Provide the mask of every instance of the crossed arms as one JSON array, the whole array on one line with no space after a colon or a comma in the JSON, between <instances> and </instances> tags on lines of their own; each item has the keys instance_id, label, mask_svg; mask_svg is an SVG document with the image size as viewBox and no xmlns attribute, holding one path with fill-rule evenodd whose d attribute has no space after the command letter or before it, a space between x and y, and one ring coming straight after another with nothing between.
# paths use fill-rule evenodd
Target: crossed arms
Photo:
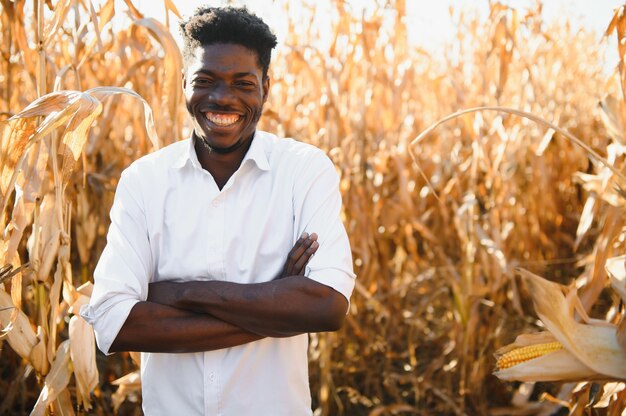
<instances>
[{"instance_id":1,"label":"crossed arms","mask_svg":"<svg viewBox=\"0 0 626 416\"><path fill-rule=\"evenodd\" d=\"M117 187L106 245L94 273L95 284L90 302L81 309L81 314L94 328L99 348L106 353L125 350L148 352L195 352L221 349L244 344L266 337L287 337L303 333L336 330L342 323L354 282L349 243L340 215L341 203L338 175L330 160L316 151L305 163L300 161L289 196L292 205L286 212L293 215L293 225L284 216L272 223L274 212L270 207L256 218L250 217L236 223L238 235L244 235L249 226L251 243L239 252L224 252L229 258L217 256L205 264L203 255L219 252L202 243L206 236L200 232L213 226L194 220L179 220L179 208L190 218L208 218L203 210L207 200L196 201L192 193L198 185L190 175L182 185L169 183L172 173L177 178L184 174L156 167L152 159L141 160L125 170ZM319 232L319 241L314 234L298 239L285 261L275 256L284 256L282 243L296 230L300 233L307 230ZM221 281L188 281L209 271L210 261L230 264L214 271ZM244 252L249 256L261 255L264 261L243 260L245 273L259 273L255 276L226 275L239 272L238 264ZM263 247L265 236L258 228L291 234L272 239ZM153 275L168 282L149 283ZM285 204L281 198L273 198L277 204ZM279 168L270 173L283 173ZM305 265L309 273L304 276Z\"/></svg>"},{"instance_id":2,"label":"crossed arms","mask_svg":"<svg viewBox=\"0 0 626 416\"><path fill-rule=\"evenodd\" d=\"M282 272L276 279L265 283L243 284L221 281L161 282L149 284L148 301L136 303L111 346L110 351L174 352L200 352L231 347L255 341L265 337L285 337L311 332L333 331L339 329L343 321L347 307L347 302L343 295L331 288L304 276L305 266L319 246L316 234L309 235L304 233L290 252Z\"/></svg>"}]
</instances>

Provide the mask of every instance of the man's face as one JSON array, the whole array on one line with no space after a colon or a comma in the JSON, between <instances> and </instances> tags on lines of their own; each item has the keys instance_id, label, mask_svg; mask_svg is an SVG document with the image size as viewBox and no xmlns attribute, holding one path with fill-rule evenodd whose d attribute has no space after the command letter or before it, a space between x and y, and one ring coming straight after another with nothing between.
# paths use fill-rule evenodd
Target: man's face
<instances>
[{"instance_id":1,"label":"man's face","mask_svg":"<svg viewBox=\"0 0 626 416\"><path fill-rule=\"evenodd\" d=\"M262 69L259 65L256 52L238 44L213 44L205 46L200 46L195 49L193 56L187 63L187 69L183 76L183 84L186 106L192 118L195 135L220 153L228 153L229 148L236 149L253 136L265 102L269 87L269 77L264 78Z\"/></svg>"}]
</instances>

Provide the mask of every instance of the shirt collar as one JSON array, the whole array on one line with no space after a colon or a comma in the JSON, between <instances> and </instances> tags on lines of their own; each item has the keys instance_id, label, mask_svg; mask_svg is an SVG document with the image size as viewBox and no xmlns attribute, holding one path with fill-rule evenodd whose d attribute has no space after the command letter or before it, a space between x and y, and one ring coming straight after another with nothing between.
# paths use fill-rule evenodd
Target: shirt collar
<instances>
[{"instance_id":1,"label":"shirt collar","mask_svg":"<svg viewBox=\"0 0 626 416\"><path fill-rule=\"evenodd\" d=\"M263 133L257 130L255 134L249 149L244 158L242 162L242 165L249 160L254 161L258 168L264 171L270 171L270 166L268 158L266 146L267 146L267 139Z\"/></svg>"},{"instance_id":2,"label":"shirt collar","mask_svg":"<svg viewBox=\"0 0 626 416\"><path fill-rule=\"evenodd\" d=\"M257 130L255 134L249 149L241 163L242 167L249 160L253 161L259 169L266 171L270 171L270 166L266 147L267 143L267 139L263 133L263 132ZM187 140L187 144L182 148L182 152L172 165L175 168L182 168L189 163L196 168L202 169L196 154L194 145L196 145L192 136L191 138Z\"/></svg>"}]
</instances>

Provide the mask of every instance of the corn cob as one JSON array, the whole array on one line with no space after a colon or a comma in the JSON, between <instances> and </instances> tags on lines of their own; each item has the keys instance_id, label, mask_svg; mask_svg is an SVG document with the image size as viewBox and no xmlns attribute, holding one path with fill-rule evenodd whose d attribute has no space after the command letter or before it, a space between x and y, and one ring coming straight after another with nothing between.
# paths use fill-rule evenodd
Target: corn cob
<instances>
[{"instance_id":1,"label":"corn cob","mask_svg":"<svg viewBox=\"0 0 626 416\"><path fill-rule=\"evenodd\" d=\"M529 345L514 349L504 354L497 359L497 368L501 370L509 368L519 364L547 354L556 351L563 349L563 346L560 342L556 341L554 342L544 343Z\"/></svg>"}]
</instances>

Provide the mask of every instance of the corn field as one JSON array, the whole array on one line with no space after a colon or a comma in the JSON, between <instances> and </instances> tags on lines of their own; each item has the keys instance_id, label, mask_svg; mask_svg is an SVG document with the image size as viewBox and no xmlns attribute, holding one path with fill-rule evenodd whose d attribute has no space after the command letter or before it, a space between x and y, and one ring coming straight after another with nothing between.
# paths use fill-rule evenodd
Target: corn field
<instances>
[{"instance_id":1,"label":"corn field","mask_svg":"<svg viewBox=\"0 0 626 416\"><path fill-rule=\"evenodd\" d=\"M608 75L601 65L602 46L592 34L542 21L541 4L523 11L492 1L488 20L455 11L456 37L439 59L414 46L407 38L406 0L388 0L358 16L344 0L330 0L328 43L313 23L319 4L282 0L273 5L289 17L288 33L269 67L272 85L260 128L317 145L328 153L341 175L344 220L351 242L357 281L347 321L340 332L310 335L311 388L315 415L621 415L626 407L626 276L624 257L626 250L626 61L615 62L616 70ZM177 19L176 1L164 0L168 21L146 18L132 1L50 0L1 0L0 31L0 258L0 414L141 415L140 379L135 353L106 356L96 351L92 328L77 314L90 295L94 269L106 241L109 211L120 172L139 156L186 137L190 132L181 90L182 57L168 26ZM621 58L626 52L626 17L622 6L607 25L607 36L617 36ZM546 369L559 356L568 368L582 366L577 374ZM553 353L533 348L507 356L518 348L548 344Z\"/></svg>"}]
</instances>

